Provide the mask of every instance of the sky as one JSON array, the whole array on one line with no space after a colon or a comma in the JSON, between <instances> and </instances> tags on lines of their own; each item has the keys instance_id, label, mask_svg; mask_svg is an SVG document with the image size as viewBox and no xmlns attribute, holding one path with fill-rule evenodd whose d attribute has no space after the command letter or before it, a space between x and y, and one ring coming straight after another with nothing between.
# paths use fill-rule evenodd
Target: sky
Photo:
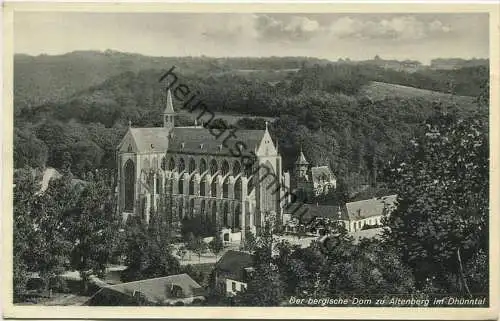
<instances>
[{"instance_id":1,"label":"sky","mask_svg":"<svg viewBox=\"0 0 500 321\"><path fill-rule=\"evenodd\" d=\"M35 55L43 54L56 55L78 50L114 50L153 56L198 56L202 55L216 57L253 56L308 56L336 60L340 58L355 60L370 59L377 55L384 59L412 59L428 64L431 59L442 57L474 58L487 58L489 54L488 14L479 13L441 14L429 13L407 14L320 13L316 14L292 13L111 13L74 12L14 12L14 52Z\"/></svg>"}]
</instances>

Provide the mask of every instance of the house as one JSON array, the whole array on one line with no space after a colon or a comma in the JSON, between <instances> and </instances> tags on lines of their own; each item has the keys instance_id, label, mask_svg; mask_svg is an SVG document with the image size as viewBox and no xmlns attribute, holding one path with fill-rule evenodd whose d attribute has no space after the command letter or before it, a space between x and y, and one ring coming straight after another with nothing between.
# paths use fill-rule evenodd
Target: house
<instances>
[{"instance_id":1,"label":"house","mask_svg":"<svg viewBox=\"0 0 500 321\"><path fill-rule=\"evenodd\" d=\"M330 190L335 190L336 186L336 179L331 169L327 166L317 166L311 168L311 175L313 186L314 195L316 196L328 194Z\"/></svg>"},{"instance_id":2,"label":"house","mask_svg":"<svg viewBox=\"0 0 500 321\"><path fill-rule=\"evenodd\" d=\"M333 222L338 221L343 223L348 232L355 232L363 229L369 226L375 227L381 225L381 221L383 217L390 214L395 206L397 195L390 195L381 197L347 203L343 206L303 204L300 211L301 217L293 217L290 221L285 224L285 231L293 233L302 232L309 232L318 235L318 236L328 232L328 225Z\"/></svg>"},{"instance_id":3,"label":"house","mask_svg":"<svg viewBox=\"0 0 500 321\"><path fill-rule=\"evenodd\" d=\"M196 301L204 301L206 295L203 288L187 274L178 274L169 276L142 280L106 286L93 295L88 301L86 305L95 306L122 306L126 305L130 306L139 305L185 305L190 304Z\"/></svg>"},{"instance_id":4,"label":"house","mask_svg":"<svg viewBox=\"0 0 500 321\"><path fill-rule=\"evenodd\" d=\"M300 213L305 213L299 218L295 217L285 224L285 232L294 233L306 233L306 232L314 234L318 236L323 234L328 229L327 225L331 222L344 221L348 220L347 212L339 206L329 205L307 204L303 204Z\"/></svg>"},{"instance_id":5,"label":"house","mask_svg":"<svg viewBox=\"0 0 500 321\"><path fill-rule=\"evenodd\" d=\"M353 232L361 230L366 225L377 226L381 225L381 221L383 217L390 214L394 210L396 203L397 195L389 195L386 196L353 202L346 203L345 208L347 220L343 220L346 227L349 232Z\"/></svg>"},{"instance_id":6,"label":"house","mask_svg":"<svg viewBox=\"0 0 500 321\"><path fill-rule=\"evenodd\" d=\"M215 287L221 293L228 297L233 296L238 292L246 289L249 281L253 274L254 270L253 266L254 262L254 258L252 254L239 251L229 250L224 254L216 264L214 269Z\"/></svg>"}]
</instances>

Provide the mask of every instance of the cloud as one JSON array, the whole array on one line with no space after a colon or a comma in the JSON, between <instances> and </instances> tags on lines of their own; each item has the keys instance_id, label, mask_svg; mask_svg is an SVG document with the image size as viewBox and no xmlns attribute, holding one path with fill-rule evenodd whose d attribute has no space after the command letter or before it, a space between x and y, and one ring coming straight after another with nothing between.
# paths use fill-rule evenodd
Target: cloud
<instances>
[{"instance_id":1,"label":"cloud","mask_svg":"<svg viewBox=\"0 0 500 321\"><path fill-rule=\"evenodd\" d=\"M308 40L317 35L321 29L319 23L315 20L302 16L289 16L282 20L268 15L258 15L256 18L256 29L259 34L260 39L271 41L280 40L286 41L289 40Z\"/></svg>"},{"instance_id":2,"label":"cloud","mask_svg":"<svg viewBox=\"0 0 500 321\"><path fill-rule=\"evenodd\" d=\"M255 27L255 21L258 16L245 14L221 14L208 17L211 19L204 20L199 26L199 31L203 36L214 40L221 41L231 42L243 40L249 40L258 38L258 33Z\"/></svg>"},{"instance_id":3,"label":"cloud","mask_svg":"<svg viewBox=\"0 0 500 321\"><path fill-rule=\"evenodd\" d=\"M429 21L420 20L413 16L398 16L390 19L372 20L362 20L358 18L352 18L347 16L338 19L330 25L329 30L331 34L338 38L378 39L411 40L415 40L427 38L433 36L445 34L450 32L451 28L438 20Z\"/></svg>"}]
</instances>

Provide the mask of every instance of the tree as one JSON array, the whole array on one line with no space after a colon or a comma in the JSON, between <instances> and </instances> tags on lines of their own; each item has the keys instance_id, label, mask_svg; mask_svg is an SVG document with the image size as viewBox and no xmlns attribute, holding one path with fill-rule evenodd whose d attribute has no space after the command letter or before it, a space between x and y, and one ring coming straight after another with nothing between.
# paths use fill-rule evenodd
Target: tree
<instances>
[{"instance_id":1,"label":"tree","mask_svg":"<svg viewBox=\"0 0 500 321\"><path fill-rule=\"evenodd\" d=\"M321 280L318 291L324 295L336 295L340 294L363 295L369 296L375 294L405 294L414 293L414 282L410 269L404 265L400 258L399 251L390 245L373 239L362 239L359 244L344 246L341 251L338 247L329 252L325 256L326 261L320 268L319 274Z\"/></svg>"},{"instance_id":2,"label":"tree","mask_svg":"<svg viewBox=\"0 0 500 321\"><path fill-rule=\"evenodd\" d=\"M461 119L448 114L438 114L426 122L418 135L399 158L393 161L387 173L388 178L398 195L397 207L388 220L387 240L402 251L403 260L412 267L418 284L421 288L427 279L446 280L439 286L448 291L470 292L470 273L466 268L471 259L480 251L488 252L489 175L487 122L478 117Z\"/></svg>"},{"instance_id":3,"label":"tree","mask_svg":"<svg viewBox=\"0 0 500 321\"><path fill-rule=\"evenodd\" d=\"M30 264L31 251L30 240L36 239L38 232L35 223L35 217L36 213L33 212L33 200L40 186L36 176L32 172L30 168L24 168L14 172L13 207L13 288L14 299L19 298L25 291L29 273L31 271L37 271L38 267L34 264Z\"/></svg>"},{"instance_id":4,"label":"tree","mask_svg":"<svg viewBox=\"0 0 500 321\"><path fill-rule=\"evenodd\" d=\"M280 277L277 267L274 264L264 263L258 265L255 270L255 276L248 284L247 290L242 292L238 293L234 299L235 305L250 306L277 306L281 305L284 299L284 284Z\"/></svg>"},{"instance_id":5,"label":"tree","mask_svg":"<svg viewBox=\"0 0 500 321\"><path fill-rule=\"evenodd\" d=\"M120 222L120 217L116 214L114 194L112 188L100 175L96 175L92 181L88 182L81 194L75 208L71 212L71 239L74 245L72 252L72 259L71 263L72 267L79 271L82 281L82 291L87 293L88 280L90 275L94 274L101 277L105 274L106 269L106 265L109 261L117 245L117 240Z\"/></svg>"},{"instance_id":6,"label":"tree","mask_svg":"<svg viewBox=\"0 0 500 321\"><path fill-rule=\"evenodd\" d=\"M172 254L173 248L169 243L167 236L159 234L162 229L153 227L157 222L153 215L151 218L155 221L155 224L147 224L138 217L133 216L128 219L126 230L126 261L127 267L122 276L122 281L133 281L143 279L165 276L179 273L181 269L179 262Z\"/></svg>"},{"instance_id":7,"label":"tree","mask_svg":"<svg viewBox=\"0 0 500 321\"><path fill-rule=\"evenodd\" d=\"M223 242L221 236L220 238L220 233L216 233L216 234L212 240L209 244L209 246L210 250L214 253L216 257L216 261L217 261L217 257L218 255L224 248Z\"/></svg>"},{"instance_id":8,"label":"tree","mask_svg":"<svg viewBox=\"0 0 500 321\"><path fill-rule=\"evenodd\" d=\"M210 230L209 226L202 221L201 216L198 215L190 218L188 217L183 218L181 222L181 232L182 236L186 239L190 233L196 236L206 237L206 236L210 235Z\"/></svg>"},{"instance_id":9,"label":"tree","mask_svg":"<svg viewBox=\"0 0 500 321\"><path fill-rule=\"evenodd\" d=\"M256 237L250 229L249 227L246 227L245 232L245 238L243 244L243 248L245 251L252 252L255 250L257 243Z\"/></svg>"},{"instance_id":10,"label":"tree","mask_svg":"<svg viewBox=\"0 0 500 321\"><path fill-rule=\"evenodd\" d=\"M185 240L185 247L189 254L189 260L191 260L191 254L194 249L197 245L197 243L195 235L191 232L190 232L186 235Z\"/></svg>"},{"instance_id":11,"label":"tree","mask_svg":"<svg viewBox=\"0 0 500 321\"><path fill-rule=\"evenodd\" d=\"M48 158L48 150L47 146L44 142L37 138L35 134L28 130L23 130L15 127L14 132L14 139L13 143L14 151L14 168L22 168L26 166L42 169L44 168Z\"/></svg>"},{"instance_id":12,"label":"tree","mask_svg":"<svg viewBox=\"0 0 500 321\"><path fill-rule=\"evenodd\" d=\"M71 214L75 207L80 196L77 190L72 184L72 176L64 174L60 179L52 179L49 183L47 189L34 197L33 212L38 214L34 217L34 231L33 238L29 243L34 245L30 250L30 259L41 276L49 290L52 288L52 283L58 275L66 270L71 252L74 244L71 239L72 225Z\"/></svg>"},{"instance_id":13,"label":"tree","mask_svg":"<svg viewBox=\"0 0 500 321\"><path fill-rule=\"evenodd\" d=\"M262 118L241 118L237 121L237 125L239 128L246 129L265 129L266 124L266 120Z\"/></svg>"},{"instance_id":14,"label":"tree","mask_svg":"<svg viewBox=\"0 0 500 321\"><path fill-rule=\"evenodd\" d=\"M278 306L282 304L285 294L285 285L280 274L279 264L273 257L273 253L276 245L272 235L272 223L268 221L262 229L262 234L253 254L255 271L254 275L249 282L246 290L238 293L234 299L235 305L252 306Z\"/></svg>"},{"instance_id":15,"label":"tree","mask_svg":"<svg viewBox=\"0 0 500 321\"><path fill-rule=\"evenodd\" d=\"M198 237L194 239L194 240L190 245L190 250L197 254L199 259L199 262L201 262L201 255L205 253L207 251L208 247L207 243L205 243L203 239L199 237Z\"/></svg>"},{"instance_id":16,"label":"tree","mask_svg":"<svg viewBox=\"0 0 500 321\"><path fill-rule=\"evenodd\" d=\"M146 268L148 264L148 234L146 225L136 216L128 216L125 229L126 234L125 239L126 244L124 253L126 254L125 263L127 268L122 274L121 278L124 282L144 279L143 272Z\"/></svg>"}]
</instances>

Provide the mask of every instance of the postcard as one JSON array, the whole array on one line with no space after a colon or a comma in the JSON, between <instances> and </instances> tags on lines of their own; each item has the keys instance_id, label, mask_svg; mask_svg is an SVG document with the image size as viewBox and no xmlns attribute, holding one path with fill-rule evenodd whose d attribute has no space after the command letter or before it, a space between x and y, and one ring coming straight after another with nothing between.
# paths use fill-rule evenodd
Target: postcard
<instances>
[{"instance_id":1,"label":"postcard","mask_svg":"<svg viewBox=\"0 0 500 321\"><path fill-rule=\"evenodd\" d=\"M498 4L447 4L231 3L6 3L4 7L3 147L2 154L3 300L4 318L182 318L491 319L498 316L499 289L498 172L493 169L498 155L499 22Z\"/></svg>"}]
</instances>

